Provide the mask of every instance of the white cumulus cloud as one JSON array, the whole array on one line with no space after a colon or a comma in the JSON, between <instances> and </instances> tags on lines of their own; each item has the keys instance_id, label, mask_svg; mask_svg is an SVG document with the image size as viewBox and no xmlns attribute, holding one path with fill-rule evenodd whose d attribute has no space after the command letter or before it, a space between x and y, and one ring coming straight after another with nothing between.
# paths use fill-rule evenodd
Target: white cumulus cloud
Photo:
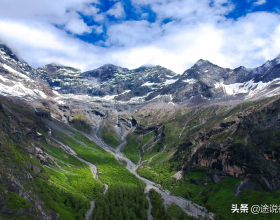
<instances>
[{"instance_id":1,"label":"white cumulus cloud","mask_svg":"<svg viewBox=\"0 0 280 220\"><path fill-rule=\"evenodd\" d=\"M101 12L96 5L100 3L92 0L58 0L55 5L50 1L43 0L39 1L33 0L11 0L0 0L0 39L15 50L24 59L35 67L54 62L87 70L97 68L106 63L111 63L129 68L136 68L144 64L161 65L178 73L182 73L201 58L221 66L234 68L243 65L247 67L261 66L266 60L275 58L280 52L280 15L276 13L264 12L258 12L250 13L235 20L224 17L235 8L231 0L216 0L209 6L210 0L190 0L186 1L176 0L131 0L141 20L125 20L124 6L118 1L106 12ZM87 43L75 37L75 34L86 34L92 32L98 35L106 34L103 39L94 44ZM146 20L148 10L141 18L141 6L149 8L155 13L155 21L151 23ZM91 26L87 25L80 15L82 13L98 23ZM119 19L118 22L110 23L107 14ZM57 29L54 24L63 27ZM69 31L74 34L67 34L65 30ZM166 24L165 19L171 21Z\"/></svg>"},{"instance_id":2,"label":"white cumulus cloud","mask_svg":"<svg viewBox=\"0 0 280 220\"><path fill-rule=\"evenodd\" d=\"M87 25L82 19L73 19L69 21L68 22L65 27L65 29L69 31L74 34L78 34L89 33L91 32L91 28L88 26Z\"/></svg>"},{"instance_id":3,"label":"white cumulus cloud","mask_svg":"<svg viewBox=\"0 0 280 220\"><path fill-rule=\"evenodd\" d=\"M257 6L262 5L266 3L266 0L258 0L258 1L253 3L253 5Z\"/></svg>"},{"instance_id":4,"label":"white cumulus cloud","mask_svg":"<svg viewBox=\"0 0 280 220\"><path fill-rule=\"evenodd\" d=\"M113 7L109 10L108 9L107 14L111 15L117 18L123 17L125 14L125 13L122 3L118 2L116 3L115 3Z\"/></svg>"}]
</instances>

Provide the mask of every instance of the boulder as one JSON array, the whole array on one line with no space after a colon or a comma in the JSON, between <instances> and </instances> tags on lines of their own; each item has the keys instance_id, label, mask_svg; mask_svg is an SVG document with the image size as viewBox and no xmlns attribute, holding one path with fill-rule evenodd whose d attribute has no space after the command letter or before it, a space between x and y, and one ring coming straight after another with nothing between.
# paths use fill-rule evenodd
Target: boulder
<instances>
[{"instance_id":1,"label":"boulder","mask_svg":"<svg viewBox=\"0 0 280 220\"><path fill-rule=\"evenodd\" d=\"M43 154L43 152L40 148L36 147L35 148L35 153L38 154Z\"/></svg>"},{"instance_id":2,"label":"boulder","mask_svg":"<svg viewBox=\"0 0 280 220\"><path fill-rule=\"evenodd\" d=\"M43 164L48 162L47 159L48 158L40 154L37 155L37 156L41 163Z\"/></svg>"},{"instance_id":3,"label":"boulder","mask_svg":"<svg viewBox=\"0 0 280 220\"><path fill-rule=\"evenodd\" d=\"M175 173L172 177L176 179L177 180L179 180L183 178L183 171L178 171L180 172Z\"/></svg>"}]
</instances>

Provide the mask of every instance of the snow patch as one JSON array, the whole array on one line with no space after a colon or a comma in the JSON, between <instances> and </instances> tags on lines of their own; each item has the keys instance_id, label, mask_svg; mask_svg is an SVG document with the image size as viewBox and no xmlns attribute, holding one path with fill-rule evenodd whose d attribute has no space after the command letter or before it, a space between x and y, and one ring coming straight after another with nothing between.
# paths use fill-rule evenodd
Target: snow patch
<instances>
[{"instance_id":1,"label":"snow patch","mask_svg":"<svg viewBox=\"0 0 280 220\"><path fill-rule=\"evenodd\" d=\"M8 81L8 80L4 78L4 77L0 75L0 79L4 82Z\"/></svg>"},{"instance_id":2,"label":"snow patch","mask_svg":"<svg viewBox=\"0 0 280 220\"><path fill-rule=\"evenodd\" d=\"M64 101L60 100L56 101L59 102L57 103L63 105L66 104Z\"/></svg>"},{"instance_id":3,"label":"snow patch","mask_svg":"<svg viewBox=\"0 0 280 220\"><path fill-rule=\"evenodd\" d=\"M107 95L101 98L102 99L108 100L112 100L117 96L119 95Z\"/></svg>"},{"instance_id":4,"label":"snow patch","mask_svg":"<svg viewBox=\"0 0 280 220\"><path fill-rule=\"evenodd\" d=\"M194 84L196 81L193 77L192 79L182 80L182 81L190 84Z\"/></svg>"},{"instance_id":5,"label":"snow patch","mask_svg":"<svg viewBox=\"0 0 280 220\"><path fill-rule=\"evenodd\" d=\"M3 67L14 74L15 75L20 76L18 77L24 78L30 80L32 80L30 78L21 73L20 73L9 66L5 64L4 63Z\"/></svg>"},{"instance_id":6,"label":"snow patch","mask_svg":"<svg viewBox=\"0 0 280 220\"><path fill-rule=\"evenodd\" d=\"M173 78L175 76L166 75L167 78Z\"/></svg>"},{"instance_id":7,"label":"snow patch","mask_svg":"<svg viewBox=\"0 0 280 220\"><path fill-rule=\"evenodd\" d=\"M164 85L169 85L174 83L179 79L169 79L171 80L166 80L164 83Z\"/></svg>"},{"instance_id":8,"label":"snow patch","mask_svg":"<svg viewBox=\"0 0 280 220\"><path fill-rule=\"evenodd\" d=\"M43 92L37 89L32 89L28 88L21 82L12 81L4 78L5 77L0 76L0 80L1 78L3 82L11 82L12 84L8 85L0 83L0 94L7 96L12 96L23 97L27 95L28 95L32 97L43 98L47 98L48 96Z\"/></svg>"},{"instance_id":9,"label":"snow patch","mask_svg":"<svg viewBox=\"0 0 280 220\"><path fill-rule=\"evenodd\" d=\"M145 102L145 98L149 96L152 92L147 93L145 96L138 97L134 97L129 100L129 103L134 103Z\"/></svg>"},{"instance_id":10,"label":"snow patch","mask_svg":"<svg viewBox=\"0 0 280 220\"><path fill-rule=\"evenodd\" d=\"M261 81L257 83L256 83L252 80L249 81L244 83L236 83L228 85L226 85L222 83L218 83L214 84L215 88L222 88L225 94L231 95L242 94L247 94L245 98L246 99L247 99L251 98L259 93L264 92L265 89L272 84L279 84L279 77L278 79L274 79L273 81L265 83Z\"/></svg>"},{"instance_id":11,"label":"snow patch","mask_svg":"<svg viewBox=\"0 0 280 220\"><path fill-rule=\"evenodd\" d=\"M129 93L131 90L126 90L122 93L121 94Z\"/></svg>"},{"instance_id":12,"label":"snow patch","mask_svg":"<svg viewBox=\"0 0 280 220\"><path fill-rule=\"evenodd\" d=\"M40 95L41 97L45 99L46 97L47 99L47 96L44 92L37 90L36 89L36 93Z\"/></svg>"},{"instance_id":13,"label":"snow patch","mask_svg":"<svg viewBox=\"0 0 280 220\"><path fill-rule=\"evenodd\" d=\"M147 82L141 85L144 86L149 86L158 85L158 83L155 83Z\"/></svg>"},{"instance_id":14,"label":"snow patch","mask_svg":"<svg viewBox=\"0 0 280 220\"><path fill-rule=\"evenodd\" d=\"M249 93L252 88L257 85L258 86L262 85L261 84L260 82L258 83L254 83L253 80L250 80L250 81L243 83L236 83L228 85L226 85L223 83L218 83L214 84L215 88L222 88L225 94L233 95L243 93Z\"/></svg>"}]
</instances>

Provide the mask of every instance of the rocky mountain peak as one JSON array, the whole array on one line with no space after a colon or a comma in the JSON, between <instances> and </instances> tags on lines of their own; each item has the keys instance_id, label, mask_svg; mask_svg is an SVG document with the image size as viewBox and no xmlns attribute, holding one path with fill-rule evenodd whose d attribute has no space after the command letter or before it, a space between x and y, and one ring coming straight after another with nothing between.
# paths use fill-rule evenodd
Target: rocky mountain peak
<instances>
[{"instance_id":1,"label":"rocky mountain peak","mask_svg":"<svg viewBox=\"0 0 280 220\"><path fill-rule=\"evenodd\" d=\"M263 64L262 67L266 68L270 68L280 63L280 53L275 59L271 60L268 61Z\"/></svg>"},{"instance_id":2,"label":"rocky mountain peak","mask_svg":"<svg viewBox=\"0 0 280 220\"><path fill-rule=\"evenodd\" d=\"M8 47L4 44L0 44L0 51L1 55L7 56L16 61L20 61L21 59Z\"/></svg>"},{"instance_id":3,"label":"rocky mountain peak","mask_svg":"<svg viewBox=\"0 0 280 220\"><path fill-rule=\"evenodd\" d=\"M135 69L136 72L142 72L148 69L152 69L157 67L161 67L162 66L148 65L144 65L140 66L140 67Z\"/></svg>"},{"instance_id":4,"label":"rocky mountain peak","mask_svg":"<svg viewBox=\"0 0 280 220\"><path fill-rule=\"evenodd\" d=\"M204 65L211 64L208 60L200 59L193 65L199 66Z\"/></svg>"},{"instance_id":5,"label":"rocky mountain peak","mask_svg":"<svg viewBox=\"0 0 280 220\"><path fill-rule=\"evenodd\" d=\"M127 68L122 68L122 67L111 64L106 64L96 69L87 71L82 74L82 77L86 78L90 77L99 78L101 82L113 78L115 74L120 73L125 73L129 71Z\"/></svg>"},{"instance_id":6,"label":"rocky mountain peak","mask_svg":"<svg viewBox=\"0 0 280 220\"><path fill-rule=\"evenodd\" d=\"M265 73L276 65L280 63L280 53L275 59L266 61L263 65L255 68L250 69L250 72L254 75L258 77L263 76L261 75L267 74Z\"/></svg>"},{"instance_id":7,"label":"rocky mountain peak","mask_svg":"<svg viewBox=\"0 0 280 220\"><path fill-rule=\"evenodd\" d=\"M135 72L142 72L144 74L151 75L149 76L155 75L160 76L162 79L174 77L178 76L178 74L170 70L159 65L154 66L150 65L151 66L142 66L136 69L130 71Z\"/></svg>"},{"instance_id":8,"label":"rocky mountain peak","mask_svg":"<svg viewBox=\"0 0 280 220\"><path fill-rule=\"evenodd\" d=\"M79 69L62 65L53 63L49 64L48 64L42 67L38 68L39 72L40 70L42 71L46 71L46 73L50 75L59 74L68 74L79 73L82 71Z\"/></svg>"},{"instance_id":9,"label":"rocky mountain peak","mask_svg":"<svg viewBox=\"0 0 280 220\"><path fill-rule=\"evenodd\" d=\"M180 78L183 79L195 79L199 81L203 81L206 82L207 80L207 84L210 82L218 82L223 81L223 79L227 78L230 69L220 67L206 60L201 59L195 63L192 67L184 72Z\"/></svg>"},{"instance_id":10,"label":"rocky mountain peak","mask_svg":"<svg viewBox=\"0 0 280 220\"><path fill-rule=\"evenodd\" d=\"M194 64L192 68L198 69L198 70L203 72L206 73L210 71L210 70L214 71L212 70L222 69L226 69L214 64L207 60L199 59L201 60L199 60Z\"/></svg>"},{"instance_id":11,"label":"rocky mountain peak","mask_svg":"<svg viewBox=\"0 0 280 220\"><path fill-rule=\"evenodd\" d=\"M247 70L247 68L243 66L242 66L235 68L234 71Z\"/></svg>"},{"instance_id":12,"label":"rocky mountain peak","mask_svg":"<svg viewBox=\"0 0 280 220\"><path fill-rule=\"evenodd\" d=\"M103 69L105 70L108 69L106 70L110 69L114 70L121 69L123 68L121 67L113 64L107 63L109 64L104 64L104 65L98 68L99 69Z\"/></svg>"}]
</instances>

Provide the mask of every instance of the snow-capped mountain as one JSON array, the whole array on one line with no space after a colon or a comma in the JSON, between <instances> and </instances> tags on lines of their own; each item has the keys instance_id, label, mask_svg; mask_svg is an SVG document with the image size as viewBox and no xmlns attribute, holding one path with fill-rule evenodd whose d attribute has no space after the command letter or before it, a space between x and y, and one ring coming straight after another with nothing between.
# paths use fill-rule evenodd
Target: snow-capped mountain
<instances>
[{"instance_id":1,"label":"snow-capped mountain","mask_svg":"<svg viewBox=\"0 0 280 220\"><path fill-rule=\"evenodd\" d=\"M239 67L235 69L225 68L220 67L205 60L200 60L187 70L181 75L175 73L170 70L160 66L146 66L131 70L110 64L107 64L97 69L83 72L76 68L64 66L56 64L51 64L35 69L23 60L19 58L6 46L0 44L1 80L1 94L14 94L21 95L26 94L43 97L55 96L54 91L60 94L69 95L60 98L79 96L91 97L95 97L100 99L123 103L141 103L168 96L171 102L179 104L186 103L191 105L204 104L208 104L217 102L234 100L241 101L260 98L279 94L280 56L276 57L274 60L268 61L260 67L252 68Z\"/></svg>"},{"instance_id":2,"label":"snow-capped mountain","mask_svg":"<svg viewBox=\"0 0 280 220\"><path fill-rule=\"evenodd\" d=\"M65 94L72 93L77 94L86 93L86 88L85 86L80 79L81 77L81 71L78 69L70 67L60 65L52 63L36 69L36 75L46 82L52 89L59 92L60 93Z\"/></svg>"},{"instance_id":3,"label":"snow-capped mountain","mask_svg":"<svg viewBox=\"0 0 280 220\"><path fill-rule=\"evenodd\" d=\"M23 99L27 100L31 98L34 99L44 99L57 96L56 95L49 86L37 80L32 79L34 69L25 62L21 60L15 55L11 51L9 48L2 44L0 47L0 94L7 96L13 96L20 97Z\"/></svg>"},{"instance_id":4,"label":"snow-capped mountain","mask_svg":"<svg viewBox=\"0 0 280 220\"><path fill-rule=\"evenodd\" d=\"M279 66L280 60L279 56L272 61L268 61L263 65L257 68L249 69L243 67L235 68L237 69L222 68L205 60L200 60L189 69L184 72L179 78L179 79L167 87L159 89L150 94L146 99L147 100L164 95L172 95L173 102L181 103L182 102L192 103L196 105L199 104L209 104L215 102L234 100L244 101L250 99L258 99L279 94L280 90L279 88L280 76Z\"/></svg>"},{"instance_id":5,"label":"snow-capped mountain","mask_svg":"<svg viewBox=\"0 0 280 220\"><path fill-rule=\"evenodd\" d=\"M61 66L53 64L49 64L36 70L39 77L47 82L51 88L63 94L86 94L92 96L104 97L107 96L114 96L116 101L117 100L127 101L134 97L138 97L147 95L150 92L156 89L161 88L170 83L178 79L179 75L167 69L160 66L150 67L141 67L137 69L131 70L110 64L107 64L97 69L81 73L80 70L69 67Z\"/></svg>"}]
</instances>

